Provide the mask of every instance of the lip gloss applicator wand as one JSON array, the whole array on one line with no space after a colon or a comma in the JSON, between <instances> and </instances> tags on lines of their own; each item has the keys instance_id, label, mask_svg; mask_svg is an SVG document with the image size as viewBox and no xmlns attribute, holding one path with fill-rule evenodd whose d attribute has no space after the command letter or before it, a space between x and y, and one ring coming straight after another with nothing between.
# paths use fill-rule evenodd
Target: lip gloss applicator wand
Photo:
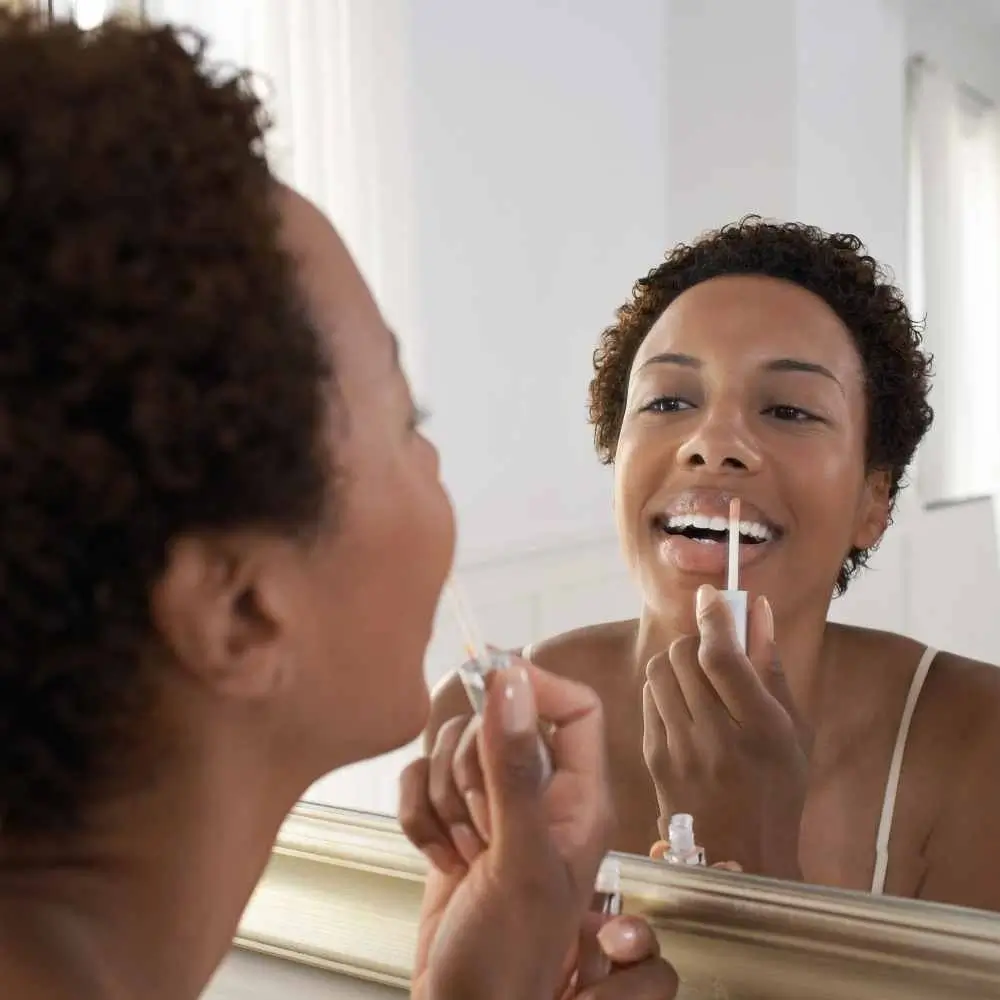
<instances>
[{"instance_id":1,"label":"lip gloss applicator wand","mask_svg":"<svg viewBox=\"0 0 1000 1000\"><path fill-rule=\"evenodd\" d=\"M739 589L740 519L740 498L732 498L730 502L728 537L728 573L726 590L722 592L722 597L729 606L735 623L737 639L742 650L746 653L747 639L748 593Z\"/></svg>"},{"instance_id":2,"label":"lip gloss applicator wand","mask_svg":"<svg viewBox=\"0 0 1000 1000\"><path fill-rule=\"evenodd\" d=\"M482 716L485 707L487 677L495 671L510 667L510 655L504 652L488 649L481 639L468 606L454 578L447 585L446 594L456 620L463 635L467 659L458 669L458 674L473 710L477 716ZM550 751L540 732L538 738L538 747L542 770L542 785L547 784L552 775L552 763Z\"/></svg>"}]
</instances>

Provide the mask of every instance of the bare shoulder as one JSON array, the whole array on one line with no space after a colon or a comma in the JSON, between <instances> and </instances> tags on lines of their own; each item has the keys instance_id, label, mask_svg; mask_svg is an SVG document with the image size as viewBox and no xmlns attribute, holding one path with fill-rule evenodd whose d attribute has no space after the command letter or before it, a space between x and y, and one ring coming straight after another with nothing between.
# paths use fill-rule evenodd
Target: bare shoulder
<instances>
[{"instance_id":1,"label":"bare shoulder","mask_svg":"<svg viewBox=\"0 0 1000 1000\"><path fill-rule=\"evenodd\" d=\"M844 653L867 663L875 663L911 674L928 649L927 645L913 638L892 632L844 625L829 625L829 631ZM1000 666L938 649L934 654L928 679L937 678L957 694L974 692L980 695L992 692L992 697L1000 697Z\"/></svg>"},{"instance_id":2,"label":"bare shoulder","mask_svg":"<svg viewBox=\"0 0 1000 1000\"><path fill-rule=\"evenodd\" d=\"M919 710L925 723L936 718L955 736L960 732L964 740L969 734L969 727L993 726L1000 715L1000 667L944 650L935 652L927 673L919 703ZM908 691L919 664L928 651L928 647L915 639L895 633L847 626L831 626L831 632L839 648L837 655L842 662L850 661L867 675L876 669L889 683Z\"/></svg>"},{"instance_id":3,"label":"bare shoulder","mask_svg":"<svg viewBox=\"0 0 1000 1000\"><path fill-rule=\"evenodd\" d=\"M634 648L637 624L634 620L588 626L556 635L533 645L530 650L532 662L552 673L589 684L593 679L594 671L610 661L630 656Z\"/></svg>"},{"instance_id":4,"label":"bare shoulder","mask_svg":"<svg viewBox=\"0 0 1000 1000\"><path fill-rule=\"evenodd\" d=\"M945 650L934 654L915 710L907 747L900 801L910 803L909 815L917 817L924 870L917 895L922 899L1000 911L1000 866L995 864L995 847L1000 838L1000 797L996 793L996 767L1000 757L1000 667ZM866 671L876 671L886 680L883 689L892 693L893 713L878 720L898 727L901 707L927 647L912 639L891 633L837 627L835 641L841 644L837 655L842 664L852 658L861 678ZM855 685L854 692L867 691L877 705L876 685L869 683L866 688Z\"/></svg>"},{"instance_id":5,"label":"bare shoulder","mask_svg":"<svg viewBox=\"0 0 1000 1000\"><path fill-rule=\"evenodd\" d=\"M556 675L590 684L594 683L595 674L610 660L629 654L634 643L636 622L609 623L585 627L557 635L515 651L522 655L529 655L534 664ZM429 752L442 726L455 717L469 718L473 714L457 670L447 675L434 687L428 725L425 731L424 742L425 750Z\"/></svg>"},{"instance_id":6,"label":"bare shoulder","mask_svg":"<svg viewBox=\"0 0 1000 1000\"><path fill-rule=\"evenodd\" d=\"M1000 756L1000 670L997 666L946 652L938 654L928 679L925 711L928 722L927 756L936 758L939 767L947 771L947 786L930 832L926 850L928 870L920 893L923 899L1000 911L1000 868L995 861L996 845L1000 839L1000 797L997 793L996 769Z\"/></svg>"}]
</instances>

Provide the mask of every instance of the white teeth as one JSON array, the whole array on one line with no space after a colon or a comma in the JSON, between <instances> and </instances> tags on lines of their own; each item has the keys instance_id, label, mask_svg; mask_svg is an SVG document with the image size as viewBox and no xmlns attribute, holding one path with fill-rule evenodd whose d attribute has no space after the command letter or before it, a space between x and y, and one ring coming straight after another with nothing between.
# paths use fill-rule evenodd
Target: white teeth
<instances>
[{"instance_id":1,"label":"white teeth","mask_svg":"<svg viewBox=\"0 0 1000 1000\"><path fill-rule=\"evenodd\" d=\"M680 532L690 528L720 532L728 532L728 519L721 517L711 517L695 514L671 515L667 520L667 527L671 530ZM773 533L767 526L758 522L746 521L739 521L739 531L741 535L769 542L773 537Z\"/></svg>"}]
</instances>

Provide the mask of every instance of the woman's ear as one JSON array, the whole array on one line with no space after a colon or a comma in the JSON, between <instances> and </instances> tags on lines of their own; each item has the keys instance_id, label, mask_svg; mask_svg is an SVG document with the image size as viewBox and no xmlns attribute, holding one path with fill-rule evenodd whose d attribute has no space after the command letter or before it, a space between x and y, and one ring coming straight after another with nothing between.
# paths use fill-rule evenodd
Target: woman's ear
<instances>
[{"instance_id":1,"label":"woman's ear","mask_svg":"<svg viewBox=\"0 0 1000 1000\"><path fill-rule=\"evenodd\" d=\"M888 527L891 503L891 474L885 470L873 470L867 475L860 506L853 547L860 549L869 549L878 544Z\"/></svg>"},{"instance_id":2,"label":"woman's ear","mask_svg":"<svg viewBox=\"0 0 1000 1000\"><path fill-rule=\"evenodd\" d=\"M270 577L281 574L280 560L274 546L256 538L183 537L172 543L163 572L151 591L151 616L160 641L180 668L205 686L238 698L255 698L268 694L280 681L285 629L279 603L270 599L277 582Z\"/></svg>"}]
</instances>

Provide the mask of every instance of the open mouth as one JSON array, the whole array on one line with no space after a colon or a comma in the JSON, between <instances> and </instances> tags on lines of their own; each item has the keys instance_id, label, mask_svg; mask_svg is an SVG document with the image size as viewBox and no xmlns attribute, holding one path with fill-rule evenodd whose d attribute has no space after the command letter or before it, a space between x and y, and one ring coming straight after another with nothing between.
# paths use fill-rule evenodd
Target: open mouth
<instances>
[{"instance_id":1,"label":"open mouth","mask_svg":"<svg viewBox=\"0 0 1000 1000\"><path fill-rule=\"evenodd\" d=\"M655 519L655 527L667 535L684 537L704 543L729 544L729 523L727 518L688 514L683 515L659 516ZM739 544L744 545L758 545L775 540L778 536L777 530L770 526L756 521L742 520L739 523Z\"/></svg>"}]
</instances>

